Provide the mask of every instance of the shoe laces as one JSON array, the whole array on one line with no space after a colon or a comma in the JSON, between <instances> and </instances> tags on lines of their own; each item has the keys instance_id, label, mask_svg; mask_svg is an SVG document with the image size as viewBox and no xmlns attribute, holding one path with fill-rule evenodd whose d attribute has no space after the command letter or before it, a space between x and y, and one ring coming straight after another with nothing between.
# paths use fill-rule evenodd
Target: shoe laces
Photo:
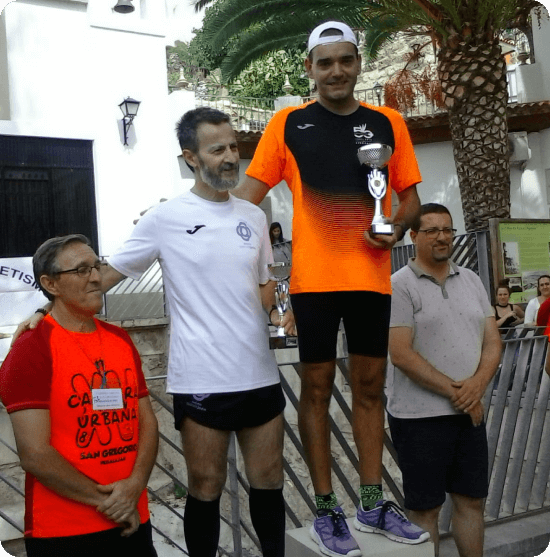
<instances>
[{"instance_id":1,"label":"shoe laces","mask_svg":"<svg viewBox=\"0 0 550 557\"><path fill-rule=\"evenodd\" d=\"M347 533L347 526L345 520L345 516L342 512L332 509L331 509L328 514L330 516L333 527L333 536L337 537L341 537Z\"/></svg>"},{"instance_id":2,"label":"shoe laces","mask_svg":"<svg viewBox=\"0 0 550 557\"><path fill-rule=\"evenodd\" d=\"M386 501L381 505L380 513L377 526L381 529L385 529L385 518L387 512L391 512L396 515L401 522L407 522L408 520L405 515L404 512L397 504L392 501Z\"/></svg>"}]
</instances>

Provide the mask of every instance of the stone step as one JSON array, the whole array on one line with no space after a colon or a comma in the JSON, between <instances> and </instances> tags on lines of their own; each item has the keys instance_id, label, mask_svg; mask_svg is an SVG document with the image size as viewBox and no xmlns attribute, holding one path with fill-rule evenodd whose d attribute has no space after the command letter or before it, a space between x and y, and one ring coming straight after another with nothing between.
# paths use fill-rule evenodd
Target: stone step
<instances>
[{"instance_id":1,"label":"stone step","mask_svg":"<svg viewBox=\"0 0 550 557\"><path fill-rule=\"evenodd\" d=\"M429 541L415 545L404 544L395 542L388 539L383 535L359 532L353 527L353 519L347 519L348 525L362 552L363 557L375 556L380 557L434 557L434 545ZM309 532L310 526L286 531L286 546L285 557L315 557L323 555L318 548L318 544L311 539Z\"/></svg>"}]
</instances>

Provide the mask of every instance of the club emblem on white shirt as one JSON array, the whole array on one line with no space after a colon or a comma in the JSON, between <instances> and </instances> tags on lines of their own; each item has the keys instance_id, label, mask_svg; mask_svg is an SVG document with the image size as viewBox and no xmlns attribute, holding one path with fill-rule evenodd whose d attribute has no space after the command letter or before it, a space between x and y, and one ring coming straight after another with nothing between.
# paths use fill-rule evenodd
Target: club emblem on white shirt
<instances>
[{"instance_id":1,"label":"club emblem on white shirt","mask_svg":"<svg viewBox=\"0 0 550 557\"><path fill-rule=\"evenodd\" d=\"M241 221L236 228L236 231L239 236L245 241L246 241L250 240L252 233L250 229L245 222Z\"/></svg>"}]
</instances>

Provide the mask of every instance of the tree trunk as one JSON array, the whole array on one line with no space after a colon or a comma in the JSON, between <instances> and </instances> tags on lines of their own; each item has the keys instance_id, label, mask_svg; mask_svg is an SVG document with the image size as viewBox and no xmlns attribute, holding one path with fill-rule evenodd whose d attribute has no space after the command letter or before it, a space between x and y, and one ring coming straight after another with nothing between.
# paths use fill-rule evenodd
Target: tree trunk
<instances>
[{"instance_id":1,"label":"tree trunk","mask_svg":"<svg viewBox=\"0 0 550 557\"><path fill-rule=\"evenodd\" d=\"M470 231L488 228L488 218L510 218L510 169L508 147L507 105L508 99L505 62L496 37L492 42L488 42L486 36L469 37L454 45L444 44L439 54L438 69L445 104L449 113L451 134L466 229Z\"/></svg>"}]
</instances>

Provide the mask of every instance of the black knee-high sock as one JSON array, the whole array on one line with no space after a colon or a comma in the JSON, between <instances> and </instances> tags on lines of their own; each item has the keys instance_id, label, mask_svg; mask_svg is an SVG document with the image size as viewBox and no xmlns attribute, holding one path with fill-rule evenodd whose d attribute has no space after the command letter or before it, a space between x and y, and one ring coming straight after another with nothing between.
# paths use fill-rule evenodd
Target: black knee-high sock
<instances>
[{"instance_id":1,"label":"black knee-high sock","mask_svg":"<svg viewBox=\"0 0 550 557\"><path fill-rule=\"evenodd\" d=\"M216 557L218 546L220 531L220 498L213 501L201 501L188 494L185 508L184 521L184 531L187 548L190 557Z\"/></svg>"},{"instance_id":2,"label":"black knee-high sock","mask_svg":"<svg viewBox=\"0 0 550 557\"><path fill-rule=\"evenodd\" d=\"M282 489L257 489L250 487L249 502L251 521L260 541L263 557L284 557L285 517L284 501Z\"/></svg>"}]
</instances>

